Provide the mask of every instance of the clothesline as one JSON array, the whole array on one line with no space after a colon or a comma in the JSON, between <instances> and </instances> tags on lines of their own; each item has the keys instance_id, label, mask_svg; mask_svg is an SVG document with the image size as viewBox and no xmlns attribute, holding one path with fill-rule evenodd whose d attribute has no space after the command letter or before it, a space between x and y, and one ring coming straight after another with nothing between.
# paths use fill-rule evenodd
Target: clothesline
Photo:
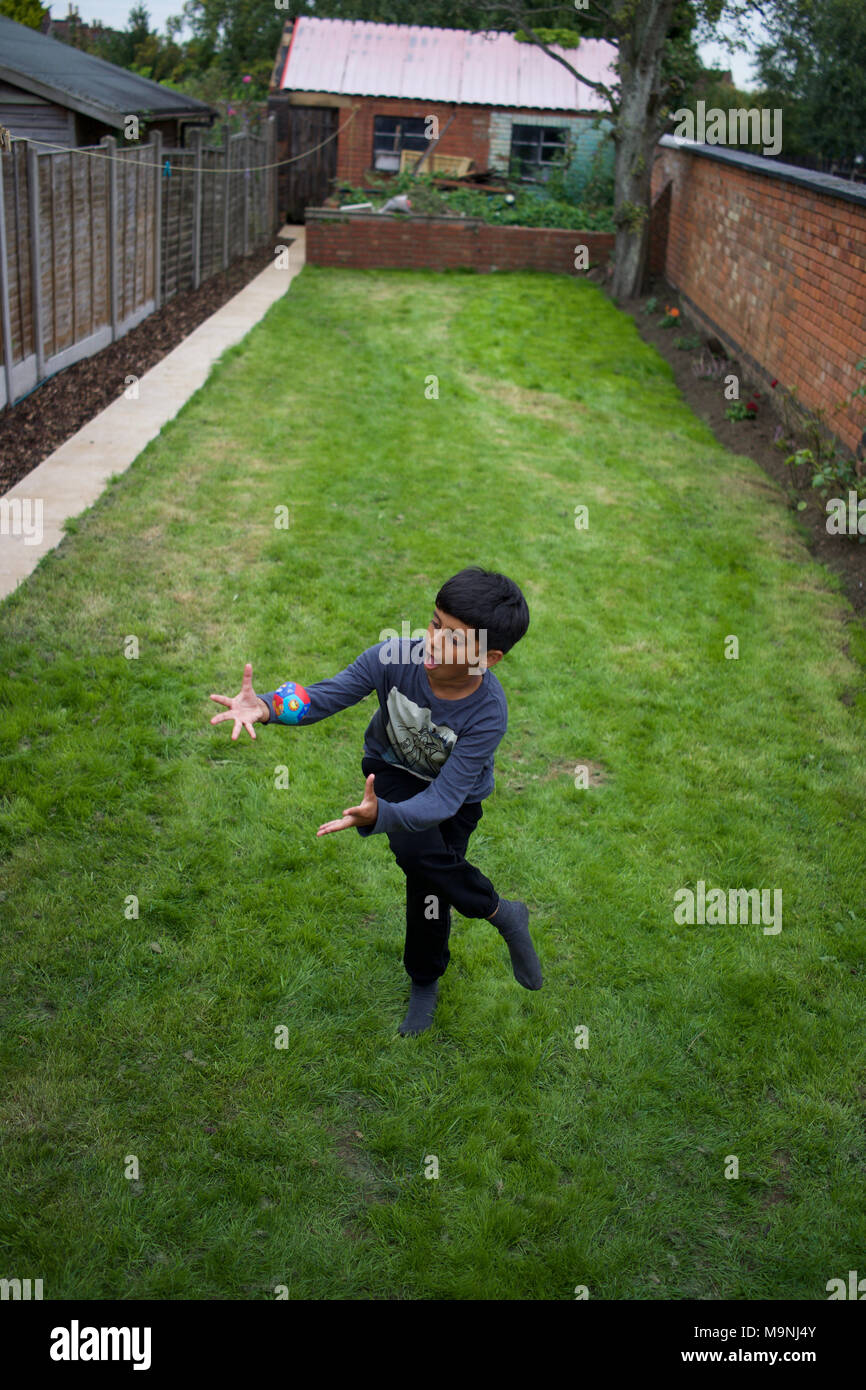
<instances>
[{"instance_id":1,"label":"clothesline","mask_svg":"<svg viewBox=\"0 0 866 1390\"><path fill-rule=\"evenodd\" d=\"M230 175L240 173L262 172L282 167L307 157L337 137L342 133L356 116L358 108L355 108L347 120L331 135L300 154L287 159L263 165L235 168L176 165L174 171L182 173L197 173ZM32 139L28 137L22 137L25 143L58 152L106 160L110 162L129 163L128 159L122 155L89 149L72 148ZM160 163L137 161L136 167L141 168L162 169L172 173L171 157L167 157L165 161ZM150 148L145 145L136 148L143 149ZM211 147L216 151L222 147Z\"/></svg>"}]
</instances>

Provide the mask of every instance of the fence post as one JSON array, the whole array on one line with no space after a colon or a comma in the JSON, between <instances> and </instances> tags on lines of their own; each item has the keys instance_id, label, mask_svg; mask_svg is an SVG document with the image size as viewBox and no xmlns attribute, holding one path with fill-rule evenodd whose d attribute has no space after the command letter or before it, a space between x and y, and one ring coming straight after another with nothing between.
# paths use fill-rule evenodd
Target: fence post
<instances>
[{"instance_id":1,"label":"fence post","mask_svg":"<svg viewBox=\"0 0 866 1390\"><path fill-rule=\"evenodd\" d=\"M118 338L118 288L117 221L118 205L117 182L117 143L115 137L107 135L102 137L100 144L107 150L109 175L108 184L109 197L108 218L109 284L110 296L110 307L112 330L112 342Z\"/></svg>"},{"instance_id":2,"label":"fence post","mask_svg":"<svg viewBox=\"0 0 866 1390\"><path fill-rule=\"evenodd\" d=\"M197 289L201 282L202 205L202 132L199 128L191 130L193 156L194 160L193 193L193 289Z\"/></svg>"},{"instance_id":3,"label":"fence post","mask_svg":"<svg viewBox=\"0 0 866 1390\"><path fill-rule=\"evenodd\" d=\"M155 166L154 254L155 308L159 309L163 304L162 284L162 131L151 131L151 144Z\"/></svg>"},{"instance_id":4,"label":"fence post","mask_svg":"<svg viewBox=\"0 0 866 1390\"><path fill-rule=\"evenodd\" d=\"M278 171L276 167L270 167L267 172L267 212L268 228L271 235L277 230L277 181ZM275 166L276 144L276 117L274 113L270 113L267 122L267 156L266 161L270 166Z\"/></svg>"},{"instance_id":5,"label":"fence post","mask_svg":"<svg viewBox=\"0 0 866 1390\"><path fill-rule=\"evenodd\" d=\"M249 222L250 200L250 155L249 136L245 130L243 138L244 158L244 256L249 256Z\"/></svg>"},{"instance_id":6,"label":"fence post","mask_svg":"<svg viewBox=\"0 0 866 1390\"><path fill-rule=\"evenodd\" d=\"M0 314L2 314L2 336L7 399L6 404L11 408L14 398L12 368L12 344L9 293L9 281L5 213L4 178L4 155L0 152ZM11 153L9 158L15 158Z\"/></svg>"},{"instance_id":7,"label":"fence post","mask_svg":"<svg viewBox=\"0 0 866 1390\"><path fill-rule=\"evenodd\" d=\"M223 225L223 269L227 268L229 261L229 219L231 184L231 141L229 125L227 119L223 131L225 150L225 192L223 212L224 216Z\"/></svg>"},{"instance_id":8,"label":"fence post","mask_svg":"<svg viewBox=\"0 0 866 1390\"><path fill-rule=\"evenodd\" d=\"M27 148L28 195L31 256L31 286L34 341L37 363L37 381L44 379L43 308L41 274L40 193L40 181L37 148L28 141Z\"/></svg>"}]
</instances>

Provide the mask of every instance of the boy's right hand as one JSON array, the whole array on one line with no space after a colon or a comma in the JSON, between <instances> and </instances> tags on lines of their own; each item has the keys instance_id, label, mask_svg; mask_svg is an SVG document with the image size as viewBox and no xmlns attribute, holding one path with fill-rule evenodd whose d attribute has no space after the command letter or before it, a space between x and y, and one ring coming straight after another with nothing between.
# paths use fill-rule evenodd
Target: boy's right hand
<instances>
[{"instance_id":1,"label":"boy's right hand","mask_svg":"<svg viewBox=\"0 0 866 1390\"><path fill-rule=\"evenodd\" d=\"M252 664L247 662L244 669L241 691L232 699L222 695L212 693L209 698L227 707L227 712L216 715L210 720L212 725L231 718L235 721L231 737L233 741L237 740L242 726L246 728L253 740L257 738L252 726L257 721L268 722L268 708L256 695L252 686Z\"/></svg>"}]
</instances>

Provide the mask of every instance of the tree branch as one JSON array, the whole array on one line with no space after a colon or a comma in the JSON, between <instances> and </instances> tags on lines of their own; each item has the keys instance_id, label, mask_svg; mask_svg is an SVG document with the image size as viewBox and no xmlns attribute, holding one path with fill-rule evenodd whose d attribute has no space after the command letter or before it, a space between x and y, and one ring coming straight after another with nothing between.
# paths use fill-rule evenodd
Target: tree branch
<instances>
[{"instance_id":1,"label":"tree branch","mask_svg":"<svg viewBox=\"0 0 866 1390\"><path fill-rule=\"evenodd\" d=\"M545 53L563 66L575 79L583 84L600 92L610 104L612 113L617 109L617 101L610 88L600 82L589 79L582 75L565 59L554 51L542 40L538 36L526 22L522 20L521 27L528 35L532 41L536 45Z\"/></svg>"}]
</instances>

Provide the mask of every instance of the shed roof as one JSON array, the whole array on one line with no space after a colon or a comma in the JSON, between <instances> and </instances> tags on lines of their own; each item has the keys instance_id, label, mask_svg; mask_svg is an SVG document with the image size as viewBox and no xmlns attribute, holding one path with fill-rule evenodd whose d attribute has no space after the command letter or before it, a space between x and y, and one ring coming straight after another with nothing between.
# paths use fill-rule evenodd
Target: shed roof
<instances>
[{"instance_id":1,"label":"shed roof","mask_svg":"<svg viewBox=\"0 0 866 1390\"><path fill-rule=\"evenodd\" d=\"M600 111L608 108L602 95L573 76L534 44L518 42L512 34L492 31L485 33L421 26L383 24L302 16L296 20L277 89L397 98L413 98L461 104L570 111ZM584 39L577 50L550 46L588 78L612 86L618 81L613 65L618 49L607 41Z\"/></svg>"},{"instance_id":2,"label":"shed roof","mask_svg":"<svg viewBox=\"0 0 866 1390\"><path fill-rule=\"evenodd\" d=\"M204 117L215 114L210 106L92 55L50 38L0 15L0 78L31 92L114 127L122 126L125 115L149 112L154 116L194 114Z\"/></svg>"}]
</instances>

